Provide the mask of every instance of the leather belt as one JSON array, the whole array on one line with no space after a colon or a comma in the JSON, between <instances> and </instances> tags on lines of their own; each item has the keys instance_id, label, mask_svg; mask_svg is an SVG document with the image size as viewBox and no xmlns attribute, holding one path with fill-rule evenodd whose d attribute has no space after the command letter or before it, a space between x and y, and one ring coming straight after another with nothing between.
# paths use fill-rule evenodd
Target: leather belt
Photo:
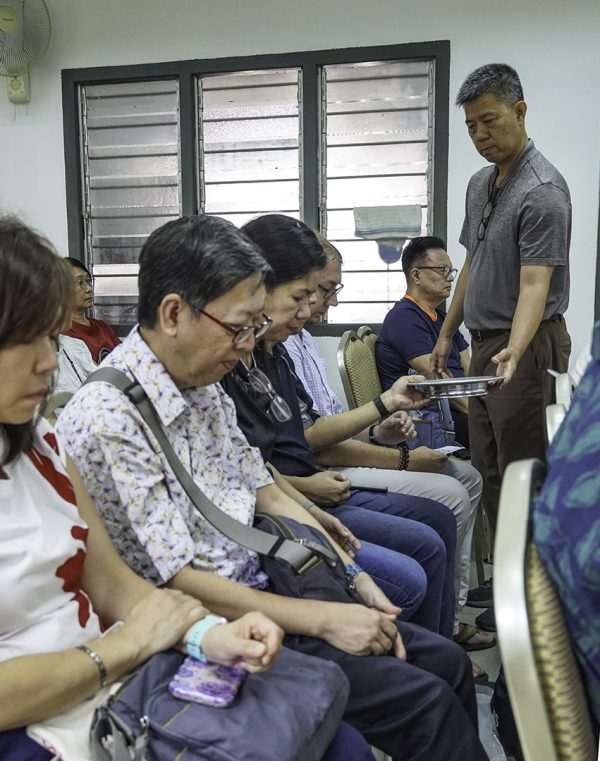
<instances>
[{"instance_id":1,"label":"leather belt","mask_svg":"<svg viewBox=\"0 0 600 761\"><path fill-rule=\"evenodd\" d=\"M500 329L480 330L474 329L476 330L468 330L473 340L479 341L504 334L509 333L511 329ZM562 314L556 314L541 322L541 324L551 322L558 322L562 320Z\"/></svg>"},{"instance_id":2,"label":"leather belt","mask_svg":"<svg viewBox=\"0 0 600 761\"><path fill-rule=\"evenodd\" d=\"M469 332L473 340L479 341L484 339L493 337L508 333L511 331L508 329L494 329L490 330L470 330Z\"/></svg>"}]
</instances>

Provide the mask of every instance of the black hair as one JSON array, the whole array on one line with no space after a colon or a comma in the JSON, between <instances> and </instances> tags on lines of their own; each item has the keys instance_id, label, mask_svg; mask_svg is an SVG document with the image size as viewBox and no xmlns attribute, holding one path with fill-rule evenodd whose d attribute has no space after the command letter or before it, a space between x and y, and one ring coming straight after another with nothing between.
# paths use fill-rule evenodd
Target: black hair
<instances>
[{"instance_id":1,"label":"black hair","mask_svg":"<svg viewBox=\"0 0 600 761\"><path fill-rule=\"evenodd\" d=\"M427 250L433 248L446 250L445 242L440 237L428 236L412 238L404 247L401 261L402 265L402 269L407 278L412 268L425 260Z\"/></svg>"},{"instance_id":2,"label":"black hair","mask_svg":"<svg viewBox=\"0 0 600 761\"><path fill-rule=\"evenodd\" d=\"M64 260L70 264L71 266L84 272L91 278L92 277L91 273L82 261L73 257L64 257Z\"/></svg>"},{"instance_id":3,"label":"black hair","mask_svg":"<svg viewBox=\"0 0 600 761\"><path fill-rule=\"evenodd\" d=\"M313 270L325 267L327 262L323 249L312 230L302 222L286 215L278 214L269 214L255 218L242 227L243 232L259 246L272 269L273 274L266 278L266 286L271 289L306 276Z\"/></svg>"},{"instance_id":4,"label":"black hair","mask_svg":"<svg viewBox=\"0 0 600 761\"><path fill-rule=\"evenodd\" d=\"M499 63L493 63L479 67L466 78L460 88L456 100L456 105L461 106L487 94L492 94L510 106L524 99L521 82L517 71L507 64Z\"/></svg>"},{"instance_id":5,"label":"black hair","mask_svg":"<svg viewBox=\"0 0 600 761\"><path fill-rule=\"evenodd\" d=\"M170 293L176 293L196 312L210 302L228 292L240 282L257 273L263 278L270 274L270 268L259 249L246 235L225 219L201 214L184 217L169 222L154 231L145 242L140 254L138 320L141 325L150 328L155 325L159 306L165 296Z\"/></svg>"},{"instance_id":6,"label":"black hair","mask_svg":"<svg viewBox=\"0 0 600 761\"><path fill-rule=\"evenodd\" d=\"M0 350L35 340L44 335L58 334L71 315L74 287L70 272L51 244L42 236L15 217L0 217ZM7 464L31 448L36 420L22 424L0 423L7 445L0 454L0 466Z\"/></svg>"}]
</instances>

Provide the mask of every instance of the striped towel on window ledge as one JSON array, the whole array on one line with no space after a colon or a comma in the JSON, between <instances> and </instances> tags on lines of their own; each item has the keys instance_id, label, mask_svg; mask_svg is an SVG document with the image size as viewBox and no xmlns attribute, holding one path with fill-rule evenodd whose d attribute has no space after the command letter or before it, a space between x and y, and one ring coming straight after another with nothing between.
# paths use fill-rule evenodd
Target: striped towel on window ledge
<instances>
[{"instance_id":1,"label":"striped towel on window ledge","mask_svg":"<svg viewBox=\"0 0 600 761\"><path fill-rule=\"evenodd\" d=\"M407 238L419 235L421 231L422 221L421 207L417 204L407 205L360 207L354 208L355 236L373 240L385 240L396 245L401 241L400 247Z\"/></svg>"}]
</instances>

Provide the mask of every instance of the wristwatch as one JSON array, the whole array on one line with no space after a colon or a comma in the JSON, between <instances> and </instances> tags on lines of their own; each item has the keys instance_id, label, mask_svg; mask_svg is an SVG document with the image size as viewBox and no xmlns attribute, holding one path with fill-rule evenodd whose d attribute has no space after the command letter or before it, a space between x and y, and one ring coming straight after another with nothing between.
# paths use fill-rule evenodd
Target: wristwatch
<instances>
[{"instance_id":1,"label":"wristwatch","mask_svg":"<svg viewBox=\"0 0 600 761\"><path fill-rule=\"evenodd\" d=\"M376 428L378 424L374 424L369 427L368 432L368 438L370 443L374 445L381 446L381 444L375 437L374 432L375 426Z\"/></svg>"},{"instance_id":2,"label":"wristwatch","mask_svg":"<svg viewBox=\"0 0 600 761\"><path fill-rule=\"evenodd\" d=\"M345 567L345 573L348 583L349 589L354 590L356 586L355 580L358 575L364 571L358 564L354 562L349 562Z\"/></svg>"}]
</instances>

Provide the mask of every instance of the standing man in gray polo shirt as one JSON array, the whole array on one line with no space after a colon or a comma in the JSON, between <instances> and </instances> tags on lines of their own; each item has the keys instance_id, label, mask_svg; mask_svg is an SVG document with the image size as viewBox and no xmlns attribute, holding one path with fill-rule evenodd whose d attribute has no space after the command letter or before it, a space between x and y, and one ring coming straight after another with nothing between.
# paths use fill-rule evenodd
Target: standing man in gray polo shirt
<instances>
[{"instance_id":1,"label":"standing man in gray polo shirt","mask_svg":"<svg viewBox=\"0 0 600 761\"><path fill-rule=\"evenodd\" d=\"M473 464L484 478L483 503L493 527L496 523L501 478L510 461L532 457L545 458L546 444L544 418L545 406L552 401L553 384L546 368L566 373L572 344L562 315L568 307L571 212L570 192L563 177L534 146L525 131L526 104L517 71L502 63L482 66L469 75L460 88L455 104L464 107L467 129L476 149L490 165L473 174L466 193L466 213L460 240L467 250L466 260L459 277L452 303L431 358L431 369L435 374L445 369L453 335L463 320L472 337L471 376L499 375L505 378L499 391L469 400L469 425Z\"/></svg>"}]
</instances>

